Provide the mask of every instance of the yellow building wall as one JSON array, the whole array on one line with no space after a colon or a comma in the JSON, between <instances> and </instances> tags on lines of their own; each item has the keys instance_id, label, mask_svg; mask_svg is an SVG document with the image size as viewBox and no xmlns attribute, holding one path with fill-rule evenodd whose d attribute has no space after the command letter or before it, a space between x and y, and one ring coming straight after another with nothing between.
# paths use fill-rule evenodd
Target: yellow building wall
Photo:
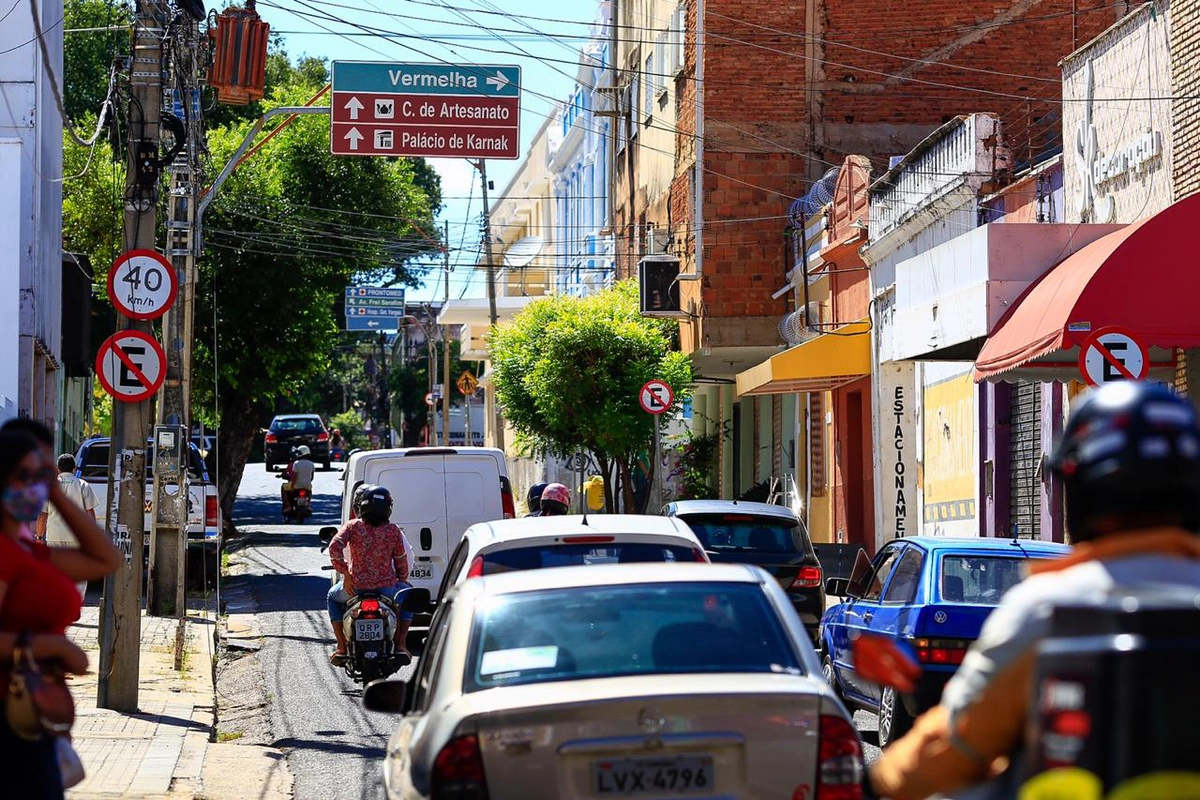
<instances>
[{"instance_id":1,"label":"yellow building wall","mask_svg":"<svg viewBox=\"0 0 1200 800\"><path fill-rule=\"evenodd\" d=\"M972 533L968 530L951 531L947 528L974 526L976 515L976 473L974 384L968 373L925 386L923 394L924 482L924 520L926 533Z\"/></svg>"}]
</instances>

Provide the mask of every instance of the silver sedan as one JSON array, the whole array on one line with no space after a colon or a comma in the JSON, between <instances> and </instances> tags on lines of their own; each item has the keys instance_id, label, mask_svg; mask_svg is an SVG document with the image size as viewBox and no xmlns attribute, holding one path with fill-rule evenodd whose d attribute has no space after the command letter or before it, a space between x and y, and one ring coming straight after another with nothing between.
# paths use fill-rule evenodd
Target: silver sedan
<instances>
[{"instance_id":1,"label":"silver sedan","mask_svg":"<svg viewBox=\"0 0 1200 800\"><path fill-rule=\"evenodd\" d=\"M363 698L368 708L404 714L388 743L384 773L388 798L492 798L766 798L859 797L863 747L845 709L822 678L819 663L801 624L777 581L761 569L747 565L647 564L554 569L489 576L466 581L439 603L422 659L410 685L392 680L370 685Z\"/></svg>"}]
</instances>

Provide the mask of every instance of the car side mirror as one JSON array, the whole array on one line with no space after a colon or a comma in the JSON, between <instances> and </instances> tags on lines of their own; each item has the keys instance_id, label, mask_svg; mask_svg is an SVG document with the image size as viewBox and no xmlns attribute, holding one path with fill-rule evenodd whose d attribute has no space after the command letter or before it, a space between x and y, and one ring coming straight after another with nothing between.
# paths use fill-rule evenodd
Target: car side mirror
<instances>
[{"instance_id":1,"label":"car side mirror","mask_svg":"<svg viewBox=\"0 0 1200 800\"><path fill-rule=\"evenodd\" d=\"M406 637L406 650L415 657L421 657L428 638L428 629L417 629L410 630Z\"/></svg>"},{"instance_id":2,"label":"car side mirror","mask_svg":"<svg viewBox=\"0 0 1200 800\"><path fill-rule=\"evenodd\" d=\"M318 533L319 540L327 545L336 536L338 529L333 526L326 526L321 528Z\"/></svg>"},{"instance_id":3,"label":"car side mirror","mask_svg":"<svg viewBox=\"0 0 1200 800\"><path fill-rule=\"evenodd\" d=\"M366 686L363 692L363 705L367 710L385 713L405 713L410 710L411 700L410 686L404 681L383 679L373 681Z\"/></svg>"},{"instance_id":4,"label":"car side mirror","mask_svg":"<svg viewBox=\"0 0 1200 800\"><path fill-rule=\"evenodd\" d=\"M864 549L860 549L857 553L855 563L852 569L845 592L846 596L859 598L865 595L870 585L870 581L873 573L873 566Z\"/></svg>"},{"instance_id":5,"label":"car side mirror","mask_svg":"<svg viewBox=\"0 0 1200 800\"><path fill-rule=\"evenodd\" d=\"M826 594L840 597L846 597L849 581L845 578L829 578L825 584Z\"/></svg>"},{"instance_id":6,"label":"car side mirror","mask_svg":"<svg viewBox=\"0 0 1200 800\"><path fill-rule=\"evenodd\" d=\"M405 591L401 603L402 610L413 614L426 613L430 613L433 608L433 604L430 591L426 588L414 587Z\"/></svg>"}]
</instances>

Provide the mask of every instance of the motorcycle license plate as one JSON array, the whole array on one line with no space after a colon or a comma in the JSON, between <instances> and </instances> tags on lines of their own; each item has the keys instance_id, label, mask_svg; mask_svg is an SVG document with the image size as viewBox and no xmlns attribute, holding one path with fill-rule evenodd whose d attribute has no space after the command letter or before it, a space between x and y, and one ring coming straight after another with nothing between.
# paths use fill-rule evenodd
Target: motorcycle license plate
<instances>
[{"instance_id":1,"label":"motorcycle license plate","mask_svg":"<svg viewBox=\"0 0 1200 800\"><path fill-rule=\"evenodd\" d=\"M634 796L642 794L683 793L702 793L713 790L714 782L714 770L713 759L709 756L678 756L658 758L605 759L595 762L594 771L596 791L601 795Z\"/></svg>"},{"instance_id":2,"label":"motorcycle license plate","mask_svg":"<svg viewBox=\"0 0 1200 800\"><path fill-rule=\"evenodd\" d=\"M355 621L355 635L357 640L362 641L374 641L383 640L384 636L384 622L380 619L371 619L365 620L361 619Z\"/></svg>"}]
</instances>

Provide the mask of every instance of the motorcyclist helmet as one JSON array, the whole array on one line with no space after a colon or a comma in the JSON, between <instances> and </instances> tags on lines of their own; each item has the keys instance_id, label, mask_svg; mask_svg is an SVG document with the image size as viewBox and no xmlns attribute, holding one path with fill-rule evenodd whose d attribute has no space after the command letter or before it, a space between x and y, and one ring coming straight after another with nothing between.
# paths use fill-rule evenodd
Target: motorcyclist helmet
<instances>
[{"instance_id":1,"label":"motorcyclist helmet","mask_svg":"<svg viewBox=\"0 0 1200 800\"><path fill-rule=\"evenodd\" d=\"M564 485L560 483L551 483L546 486L541 495L540 504L540 516L567 515L571 500L570 490Z\"/></svg>"},{"instance_id":2,"label":"motorcyclist helmet","mask_svg":"<svg viewBox=\"0 0 1200 800\"><path fill-rule=\"evenodd\" d=\"M1107 384L1088 395L1073 412L1049 464L1064 483L1068 529L1074 541L1089 540L1115 532L1161 526L1177 526L1200 532L1200 428L1192 404L1158 383L1122 382Z\"/></svg>"},{"instance_id":3,"label":"motorcyclist helmet","mask_svg":"<svg viewBox=\"0 0 1200 800\"><path fill-rule=\"evenodd\" d=\"M295 456L298 458L306 458L311 455L311 451L309 447L305 445L302 445L295 449Z\"/></svg>"},{"instance_id":4,"label":"motorcyclist helmet","mask_svg":"<svg viewBox=\"0 0 1200 800\"><path fill-rule=\"evenodd\" d=\"M369 485L363 487L359 490L357 502L358 516L371 525L381 525L389 520L393 509L393 499L389 490L383 486Z\"/></svg>"},{"instance_id":5,"label":"motorcyclist helmet","mask_svg":"<svg viewBox=\"0 0 1200 800\"><path fill-rule=\"evenodd\" d=\"M540 511L540 501L544 490L548 485L545 483L536 483L529 488L527 495L527 506L531 514Z\"/></svg>"}]
</instances>

